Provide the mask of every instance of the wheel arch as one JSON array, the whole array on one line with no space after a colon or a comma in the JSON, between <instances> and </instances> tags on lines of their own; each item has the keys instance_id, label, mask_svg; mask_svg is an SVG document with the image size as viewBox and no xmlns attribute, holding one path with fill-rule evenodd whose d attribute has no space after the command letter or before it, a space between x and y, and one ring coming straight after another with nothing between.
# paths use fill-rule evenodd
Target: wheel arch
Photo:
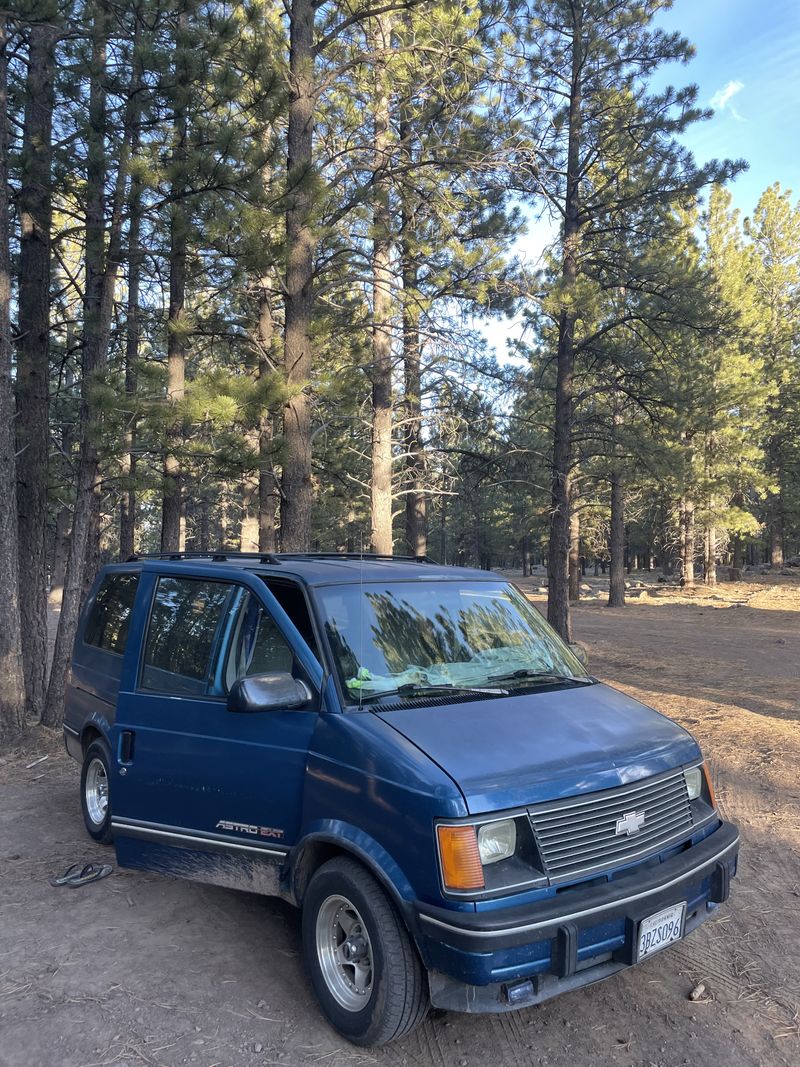
<instances>
[{"instance_id":1,"label":"wheel arch","mask_svg":"<svg viewBox=\"0 0 800 1067\"><path fill-rule=\"evenodd\" d=\"M110 730L110 725L105 719L100 716L93 716L85 722L80 733L80 741L82 752L84 756L89 747L95 740L102 739L111 751Z\"/></svg>"},{"instance_id":2,"label":"wheel arch","mask_svg":"<svg viewBox=\"0 0 800 1067\"><path fill-rule=\"evenodd\" d=\"M314 874L325 862L338 856L345 856L356 860L374 877L386 892L411 935L415 935L412 903L415 898L413 889L395 860L375 841L354 828L349 828L350 833L335 832L330 829L320 830L307 834L291 853L288 872L288 891L293 903L301 907L310 881Z\"/></svg>"}]
</instances>

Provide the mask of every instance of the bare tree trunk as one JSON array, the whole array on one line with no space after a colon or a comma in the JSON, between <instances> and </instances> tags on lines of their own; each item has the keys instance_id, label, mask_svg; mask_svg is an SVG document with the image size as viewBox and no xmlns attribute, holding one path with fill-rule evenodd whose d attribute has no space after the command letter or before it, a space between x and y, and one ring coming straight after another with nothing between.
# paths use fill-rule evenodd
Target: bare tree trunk
<instances>
[{"instance_id":1,"label":"bare tree trunk","mask_svg":"<svg viewBox=\"0 0 800 1067\"><path fill-rule=\"evenodd\" d=\"M259 472L255 470L246 472L242 485L242 495L241 502L242 512L240 534L240 551L245 552L259 551L259 515L257 509L259 497ZM257 427L249 430L246 435L248 450L254 458L259 456L260 433Z\"/></svg>"},{"instance_id":2,"label":"bare tree trunk","mask_svg":"<svg viewBox=\"0 0 800 1067\"><path fill-rule=\"evenodd\" d=\"M69 538L71 529L72 513L68 506L62 505L57 514L52 568L48 604L52 607L60 607L63 595L63 591L69 547Z\"/></svg>"},{"instance_id":3,"label":"bare tree trunk","mask_svg":"<svg viewBox=\"0 0 800 1067\"><path fill-rule=\"evenodd\" d=\"M391 326L392 302L390 181L391 151L389 86L387 80L387 58L391 43L392 24L388 14L372 19L371 48L375 60L375 84L373 100L374 132L373 136L372 207L372 279L373 301L372 344L372 425L371 542L373 551L391 555L393 546L392 525L392 335Z\"/></svg>"},{"instance_id":4,"label":"bare tree trunk","mask_svg":"<svg viewBox=\"0 0 800 1067\"><path fill-rule=\"evenodd\" d=\"M569 595L570 504L572 467L572 435L575 313L569 304L560 311L557 348L550 530L548 560L548 621L565 641L572 641ZM572 65L569 95L566 191L564 210L562 281L567 299L575 288L580 237L580 163L583 49L582 38L582 8L576 4L572 9Z\"/></svg>"},{"instance_id":5,"label":"bare tree trunk","mask_svg":"<svg viewBox=\"0 0 800 1067\"><path fill-rule=\"evenodd\" d=\"M17 490L16 480L15 403L12 383L11 308L11 268L10 255L8 159L9 134L7 101L8 55L7 15L0 11L0 602L3 606L0 630L0 746L12 740L25 726L25 682L22 648L18 545Z\"/></svg>"},{"instance_id":6,"label":"bare tree trunk","mask_svg":"<svg viewBox=\"0 0 800 1067\"><path fill-rule=\"evenodd\" d=\"M161 552L182 550L185 545L185 524L181 524L183 484L183 475L180 454L183 432L183 417L181 408L185 395L185 366L187 343L185 306L188 224L185 199L187 180L186 170L188 125L186 100L183 87L187 76L185 60L187 13L185 5L179 13L175 42L176 101L172 116L174 144L172 160L174 171L171 193L170 218L169 285L167 402L174 410L166 435L166 446L164 458L164 485L162 507Z\"/></svg>"},{"instance_id":7,"label":"bare tree trunk","mask_svg":"<svg viewBox=\"0 0 800 1067\"><path fill-rule=\"evenodd\" d=\"M47 655L47 551L46 544L47 510L49 351L51 259L52 131L56 30L45 22L31 24L21 165L22 179L19 196L20 242L16 393L17 491L20 587L26 591L21 603L22 636L28 712L39 716L44 703Z\"/></svg>"},{"instance_id":8,"label":"bare tree trunk","mask_svg":"<svg viewBox=\"0 0 800 1067\"><path fill-rule=\"evenodd\" d=\"M258 477L258 550L262 552L274 552L276 548L276 514L279 502L278 486L273 465L273 414L265 405L260 412L258 431L259 472ZM263 382L274 371L273 348L275 328L272 304L272 294L268 278L262 278L259 293L258 346L259 350L258 373L259 381Z\"/></svg>"},{"instance_id":9,"label":"bare tree trunk","mask_svg":"<svg viewBox=\"0 0 800 1067\"><path fill-rule=\"evenodd\" d=\"M716 564L716 548L717 536L715 527L710 526L705 529L705 543L704 578L705 584L712 585L716 585L717 581Z\"/></svg>"},{"instance_id":10,"label":"bare tree trunk","mask_svg":"<svg viewBox=\"0 0 800 1067\"><path fill-rule=\"evenodd\" d=\"M426 460L422 431L422 386L416 250L415 215L411 202L414 193L405 188L401 192L401 231L402 323L404 378L404 438L406 458L405 536L408 552L412 555L424 556L427 552L427 508L425 492ZM405 167L410 173L413 162L413 129L403 106L400 121L400 153Z\"/></svg>"},{"instance_id":11,"label":"bare tree trunk","mask_svg":"<svg viewBox=\"0 0 800 1067\"><path fill-rule=\"evenodd\" d=\"M611 476L610 552L610 574L608 607L623 607L625 603L625 488L623 476L616 463Z\"/></svg>"},{"instance_id":12,"label":"bare tree trunk","mask_svg":"<svg viewBox=\"0 0 800 1067\"><path fill-rule=\"evenodd\" d=\"M681 551L683 584L690 587L694 585L694 560L695 538L695 511L694 502L687 497L682 500L682 538Z\"/></svg>"},{"instance_id":13,"label":"bare tree trunk","mask_svg":"<svg viewBox=\"0 0 800 1067\"><path fill-rule=\"evenodd\" d=\"M136 410L137 378L137 365L140 341L140 318L139 299L142 259L142 250L140 244L142 197L141 185L135 177L131 182L129 202L128 249L128 287L126 325L125 371L125 393L128 407L122 463L122 489L120 503L120 559L124 561L135 552L137 499L136 492L137 458L136 454L137 428ZM139 141L137 128L132 146L132 155L137 150Z\"/></svg>"},{"instance_id":14,"label":"bare tree trunk","mask_svg":"<svg viewBox=\"0 0 800 1067\"><path fill-rule=\"evenodd\" d=\"M569 571L569 597L570 603L577 603L580 599L581 567L580 562L580 517L574 499L571 503L570 528Z\"/></svg>"},{"instance_id":15,"label":"bare tree trunk","mask_svg":"<svg viewBox=\"0 0 800 1067\"><path fill-rule=\"evenodd\" d=\"M198 551L203 552L209 551L210 543L210 504L207 493L203 492L200 499L199 510L199 516L197 524L196 546Z\"/></svg>"},{"instance_id":16,"label":"bare tree trunk","mask_svg":"<svg viewBox=\"0 0 800 1067\"><path fill-rule=\"evenodd\" d=\"M290 0L290 62L287 143L287 188L284 368L290 395L284 410L284 438L281 507L281 544L286 551L306 551L310 548L312 494L311 471L311 431L309 385L312 367L311 324L313 309L313 278L316 241L313 228L313 138L315 99L314 80L314 24L316 5L314 0Z\"/></svg>"}]
</instances>

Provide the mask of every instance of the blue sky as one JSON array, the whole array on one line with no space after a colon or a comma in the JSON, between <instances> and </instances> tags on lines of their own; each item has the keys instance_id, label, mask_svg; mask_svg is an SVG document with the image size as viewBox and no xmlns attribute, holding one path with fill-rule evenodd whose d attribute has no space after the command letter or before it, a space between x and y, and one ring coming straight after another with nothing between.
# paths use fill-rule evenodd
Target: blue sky
<instances>
[{"instance_id":1,"label":"blue sky","mask_svg":"<svg viewBox=\"0 0 800 1067\"><path fill-rule=\"evenodd\" d=\"M712 120L694 126L684 138L700 163L710 158L745 158L751 168L731 184L735 205L746 215L752 211L762 191L776 180L800 197L800 0L676 0L672 9L659 20L664 27L682 32L696 48L696 58L686 67L676 65L665 70L674 84L696 83L700 89L700 102L716 109Z\"/></svg>"},{"instance_id":2,"label":"blue sky","mask_svg":"<svg viewBox=\"0 0 800 1067\"><path fill-rule=\"evenodd\" d=\"M696 48L696 57L686 66L676 64L663 68L658 84L698 85L700 105L714 107L715 115L708 121L696 124L686 133L685 142L700 163L716 158L746 159L750 167L730 185L735 205L745 217L752 212L762 191L776 180L793 191L795 199L800 199L800 0L675 0L674 6L657 20L665 28L681 32ZM531 225L518 250L533 268L552 233L551 224L544 220ZM501 357L508 338L519 336L519 325L508 320L488 322L481 330Z\"/></svg>"}]
</instances>

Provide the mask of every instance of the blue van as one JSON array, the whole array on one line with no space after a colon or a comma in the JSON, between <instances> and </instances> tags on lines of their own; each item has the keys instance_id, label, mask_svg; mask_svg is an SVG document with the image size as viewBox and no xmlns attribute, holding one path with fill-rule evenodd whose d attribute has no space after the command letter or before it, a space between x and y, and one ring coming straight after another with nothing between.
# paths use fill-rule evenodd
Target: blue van
<instances>
[{"instance_id":1,"label":"blue van","mask_svg":"<svg viewBox=\"0 0 800 1067\"><path fill-rule=\"evenodd\" d=\"M498 1012L521 1008L609 976L686 936L726 900L737 863L738 830L720 819L708 771L695 739L669 719L593 678L519 591L494 573L441 566L419 558L307 554L241 554L143 556L101 569L87 602L75 644L64 729L67 751L82 764L81 799L86 829L97 842L114 842L118 864L284 898L301 908L304 958L324 1015L341 1034L359 1045L380 1045L411 1031L433 1006L467 1012Z\"/></svg>"}]
</instances>

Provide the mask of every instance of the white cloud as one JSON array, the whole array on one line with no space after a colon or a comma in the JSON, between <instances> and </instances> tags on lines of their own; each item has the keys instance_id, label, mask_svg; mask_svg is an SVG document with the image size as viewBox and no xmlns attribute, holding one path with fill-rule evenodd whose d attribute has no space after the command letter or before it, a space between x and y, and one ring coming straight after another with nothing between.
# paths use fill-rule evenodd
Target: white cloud
<instances>
[{"instance_id":1,"label":"white cloud","mask_svg":"<svg viewBox=\"0 0 800 1067\"><path fill-rule=\"evenodd\" d=\"M717 111L725 111L726 109L732 114L734 118L740 121L745 121L731 102L736 95L744 88L744 83L737 80L731 80L723 87L715 92L710 101L710 106Z\"/></svg>"}]
</instances>

